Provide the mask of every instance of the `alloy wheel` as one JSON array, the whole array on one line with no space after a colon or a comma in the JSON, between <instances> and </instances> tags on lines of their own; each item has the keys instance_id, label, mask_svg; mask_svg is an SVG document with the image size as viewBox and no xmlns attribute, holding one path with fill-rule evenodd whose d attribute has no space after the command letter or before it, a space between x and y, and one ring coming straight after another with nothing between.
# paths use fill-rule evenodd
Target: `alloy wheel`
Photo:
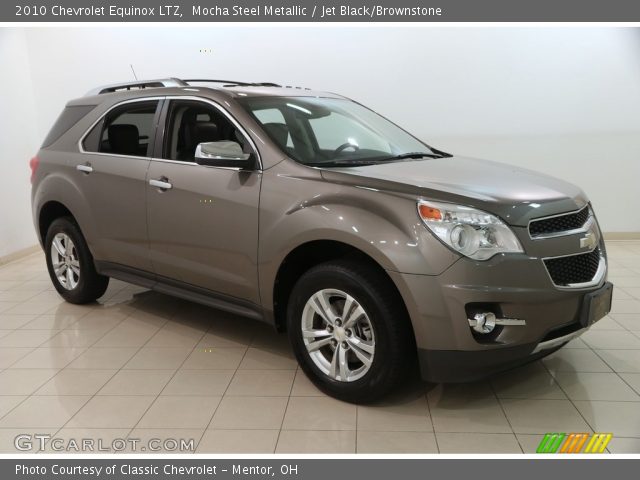
<instances>
[{"instance_id":1,"label":"alloy wheel","mask_svg":"<svg viewBox=\"0 0 640 480\"><path fill-rule=\"evenodd\" d=\"M57 233L52 240L51 249L51 260L55 275L60 285L67 290L73 290L78 284L80 280L80 265L77 250L71 238L66 233Z\"/></svg>"},{"instance_id":2,"label":"alloy wheel","mask_svg":"<svg viewBox=\"0 0 640 480\"><path fill-rule=\"evenodd\" d=\"M304 344L310 357L318 369L333 379L342 382L353 382L363 377L369 370L373 362L375 351L375 336L373 327L367 313L354 297L343 291L335 289L323 289L312 295L305 304L302 315L301 327Z\"/></svg>"}]
</instances>

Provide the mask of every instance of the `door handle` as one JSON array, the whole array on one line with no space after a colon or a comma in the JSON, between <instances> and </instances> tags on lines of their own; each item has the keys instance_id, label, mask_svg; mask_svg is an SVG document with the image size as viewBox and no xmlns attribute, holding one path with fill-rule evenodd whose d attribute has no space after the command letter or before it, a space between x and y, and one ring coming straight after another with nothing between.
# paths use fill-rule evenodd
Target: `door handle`
<instances>
[{"instance_id":1,"label":"door handle","mask_svg":"<svg viewBox=\"0 0 640 480\"><path fill-rule=\"evenodd\" d=\"M89 163L85 163L87 164L80 164L76 166L76 170L77 170L86 174L92 173L93 171L93 169Z\"/></svg>"},{"instance_id":2,"label":"door handle","mask_svg":"<svg viewBox=\"0 0 640 480\"><path fill-rule=\"evenodd\" d=\"M156 187L162 190L168 190L172 188L172 184L167 181L169 180L165 177L161 177L161 179L155 180L157 179L153 179L149 181L149 185Z\"/></svg>"}]
</instances>

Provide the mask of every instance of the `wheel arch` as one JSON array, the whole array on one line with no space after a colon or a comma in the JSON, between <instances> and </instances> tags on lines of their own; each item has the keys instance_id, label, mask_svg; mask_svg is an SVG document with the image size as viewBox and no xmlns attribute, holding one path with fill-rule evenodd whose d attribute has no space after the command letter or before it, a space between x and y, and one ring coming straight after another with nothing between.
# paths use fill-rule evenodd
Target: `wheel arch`
<instances>
[{"instance_id":1,"label":"wheel arch","mask_svg":"<svg viewBox=\"0 0 640 480\"><path fill-rule=\"evenodd\" d=\"M57 219L63 217L70 217L77 223L76 217L68 207L61 202L56 200L49 200L42 205L38 214L37 224L38 226L38 235L41 245L44 245L47 232L51 224Z\"/></svg>"},{"instance_id":2,"label":"wheel arch","mask_svg":"<svg viewBox=\"0 0 640 480\"><path fill-rule=\"evenodd\" d=\"M286 255L280 264L274 280L272 304L275 327L280 331L286 331L286 311L291 290L299 278L307 271L314 266L331 260L348 259L364 263L378 271L388 282L389 287L393 289L394 293L406 310L406 305L398 287L381 264L366 252L350 244L335 240L314 240L306 242L297 246Z\"/></svg>"}]
</instances>

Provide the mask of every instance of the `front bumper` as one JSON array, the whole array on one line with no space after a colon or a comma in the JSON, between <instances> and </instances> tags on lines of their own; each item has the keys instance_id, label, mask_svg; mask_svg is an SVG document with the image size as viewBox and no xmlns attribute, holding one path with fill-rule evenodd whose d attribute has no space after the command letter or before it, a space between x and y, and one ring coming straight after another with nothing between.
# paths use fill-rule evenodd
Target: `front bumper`
<instances>
[{"instance_id":1,"label":"front bumper","mask_svg":"<svg viewBox=\"0 0 640 480\"><path fill-rule=\"evenodd\" d=\"M477 351L457 351L418 349L418 357L421 374L425 380L437 383L456 382L469 382L484 378L490 375L508 370L542 358L556 351L569 341L585 332L588 328L581 328L571 333L536 343Z\"/></svg>"},{"instance_id":2,"label":"front bumper","mask_svg":"<svg viewBox=\"0 0 640 480\"><path fill-rule=\"evenodd\" d=\"M390 272L404 299L413 324L422 376L425 380L437 382L470 381L538 359L552 352L585 331L580 321L585 295L602 287L606 280L606 274L597 284L587 288L563 289L554 287L541 258L518 254L498 255L485 263L462 258L439 276L415 275ZM468 319L472 308L495 310L499 317L525 320L527 325L507 325L498 327L490 334L480 336L471 330Z\"/></svg>"}]
</instances>

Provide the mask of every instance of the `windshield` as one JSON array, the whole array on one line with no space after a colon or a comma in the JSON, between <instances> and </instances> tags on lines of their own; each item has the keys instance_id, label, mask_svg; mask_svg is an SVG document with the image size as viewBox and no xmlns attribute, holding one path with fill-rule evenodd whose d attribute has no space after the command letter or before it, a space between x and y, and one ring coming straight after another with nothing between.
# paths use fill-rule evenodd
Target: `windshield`
<instances>
[{"instance_id":1,"label":"windshield","mask_svg":"<svg viewBox=\"0 0 640 480\"><path fill-rule=\"evenodd\" d=\"M314 166L345 166L364 165L378 162L398 160L405 158L440 157L442 153L429 147L383 117L355 102L343 99L308 97L246 97L238 100L246 110L260 123L267 134L286 154L299 162Z\"/></svg>"}]
</instances>

